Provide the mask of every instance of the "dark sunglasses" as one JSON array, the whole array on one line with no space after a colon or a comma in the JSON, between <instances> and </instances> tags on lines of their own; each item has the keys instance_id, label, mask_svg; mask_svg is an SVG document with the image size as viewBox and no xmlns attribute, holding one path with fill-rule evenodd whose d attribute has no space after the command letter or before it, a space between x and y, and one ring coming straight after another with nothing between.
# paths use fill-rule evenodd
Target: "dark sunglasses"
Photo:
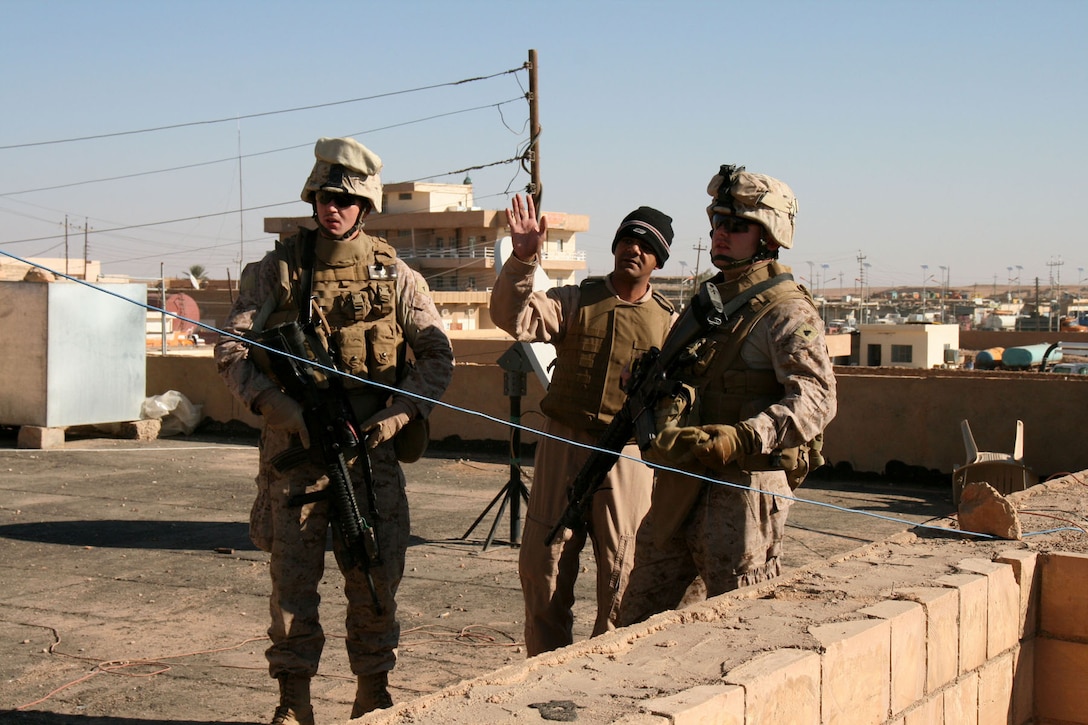
<instances>
[{"instance_id":1,"label":"dark sunglasses","mask_svg":"<svg viewBox=\"0 0 1088 725\"><path fill-rule=\"evenodd\" d=\"M340 192L333 192L325 190L321 190L317 192L316 197L318 202L325 205L332 204L341 209L351 206L357 203L357 198L349 194Z\"/></svg>"},{"instance_id":2,"label":"dark sunglasses","mask_svg":"<svg viewBox=\"0 0 1088 725\"><path fill-rule=\"evenodd\" d=\"M725 231L732 233L744 233L748 232L751 226L755 223L743 218L722 214L714 214L712 218L712 230L716 231L720 228L725 226Z\"/></svg>"}]
</instances>

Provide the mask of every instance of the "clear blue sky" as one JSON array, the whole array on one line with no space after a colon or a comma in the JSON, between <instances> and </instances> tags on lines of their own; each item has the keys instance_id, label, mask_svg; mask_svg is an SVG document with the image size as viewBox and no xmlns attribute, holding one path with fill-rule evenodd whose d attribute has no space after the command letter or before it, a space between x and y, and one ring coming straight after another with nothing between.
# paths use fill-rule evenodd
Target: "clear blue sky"
<instances>
[{"instance_id":1,"label":"clear blue sky","mask_svg":"<svg viewBox=\"0 0 1088 725\"><path fill-rule=\"evenodd\" d=\"M545 209L590 215L591 230L578 236L594 274L610 270L609 244L619 219L638 204L654 205L675 218L674 253L665 272L694 271L698 245L707 239L706 184L722 162L782 178L794 188L801 205L794 248L782 256L800 276L851 287L864 264L871 286L935 284L946 273L953 285L1008 283L1009 266L1024 286L1059 276L1063 285L1076 285L1088 266L1083 222L1088 162L1088 3L1078 1L1006 2L590 2L405 2L51 1L0 0L3 23L0 148L0 249L22 256L63 255L64 217L69 216L71 256L82 257L84 219L90 227L89 252L112 272L152 277L200 264L219 279L272 246L262 218L309 213L298 197L317 136L355 135L383 157L385 182L428 178L459 183L462 169L514 158L527 136L527 105L516 100L528 86L526 72L453 87L443 84L518 68L533 47L539 54L541 153ZM504 209L510 194L529 180L514 164L471 172L479 206ZM222 119L227 121L67 143L42 142ZM246 116L380 95L384 98L232 120Z\"/></svg>"}]
</instances>

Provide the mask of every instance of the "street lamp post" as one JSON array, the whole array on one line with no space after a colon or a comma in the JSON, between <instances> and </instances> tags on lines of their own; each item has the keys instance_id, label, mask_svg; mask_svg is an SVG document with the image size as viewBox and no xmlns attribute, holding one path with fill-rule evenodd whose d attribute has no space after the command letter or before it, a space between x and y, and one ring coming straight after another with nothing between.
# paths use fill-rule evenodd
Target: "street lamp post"
<instances>
[{"instance_id":1,"label":"street lamp post","mask_svg":"<svg viewBox=\"0 0 1088 725\"><path fill-rule=\"evenodd\" d=\"M926 296L926 288L928 265L921 265L923 279L922 280L922 290L921 311L923 323L925 320Z\"/></svg>"},{"instance_id":2,"label":"street lamp post","mask_svg":"<svg viewBox=\"0 0 1088 725\"><path fill-rule=\"evenodd\" d=\"M940 312L940 321L942 324L946 322L945 315L945 299L947 296L947 288L948 284L947 279L948 267L943 265L939 266L941 272L941 276L940 280L941 286L939 290Z\"/></svg>"}]
</instances>

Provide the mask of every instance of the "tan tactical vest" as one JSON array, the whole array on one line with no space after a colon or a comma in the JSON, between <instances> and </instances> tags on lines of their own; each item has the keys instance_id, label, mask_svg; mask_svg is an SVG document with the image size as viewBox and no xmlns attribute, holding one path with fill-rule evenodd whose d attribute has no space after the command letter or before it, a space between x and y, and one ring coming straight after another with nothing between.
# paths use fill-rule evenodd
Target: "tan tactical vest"
<instances>
[{"instance_id":1,"label":"tan tactical vest","mask_svg":"<svg viewBox=\"0 0 1088 725\"><path fill-rule=\"evenodd\" d=\"M741 355L741 348L756 323L776 305L788 299L803 299L814 305L810 293L794 282L783 282L765 290L748 301L728 322L709 336L705 350L684 380L697 388L696 417L701 424L733 424L754 416L781 398L785 392L773 370L759 370L750 368ZM823 464L822 450L823 438L821 433L813 440L796 447L777 449L771 453L745 456L738 460L739 468L746 471L784 470L791 489L799 486L809 471ZM752 286L790 270L776 261L744 277L739 283L722 283L718 285L723 300L728 301Z\"/></svg>"},{"instance_id":2,"label":"tan tactical vest","mask_svg":"<svg viewBox=\"0 0 1088 725\"><path fill-rule=\"evenodd\" d=\"M558 347L554 370L547 394L541 403L541 410L549 417L575 428L593 431L604 429L623 405L625 394L620 387L620 373L651 347L660 346L669 329L673 310L671 304L654 291L651 300L641 303L631 303L621 300L611 291L603 278L591 278L581 282L578 314Z\"/></svg>"},{"instance_id":3,"label":"tan tactical vest","mask_svg":"<svg viewBox=\"0 0 1088 725\"><path fill-rule=\"evenodd\" d=\"M750 368L739 352L755 324L777 304L788 299L812 299L797 283L785 282L769 288L751 299L723 326L710 335L704 353L692 368L692 378L686 381L698 387L700 419L707 423L732 424L753 416L782 397L784 390L773 370L758 370ZM743 278L740 284L725 282L718 285L723 301L728 301L746 289L789 270L775 260Z\"/></svg>"},{"instance_id":4,"label":"tan tactical vest","mask_svg":"<svg viewBox=\"0 0 1088 725\"><path fill-rule=\"evenodd\" d=\"M396 318L397 285L396 250L382 239L361 234L351 240L335 242L307 229L277 245L282 290L277 305L261 327L265 329L300 318L299 298L302 273L306 260L306 245L313 245L313 270L312 293L324 315L332 332L330 339L325 339L325 331L320 323L315 325L327 346L339 351L339 358L335 361L341 370L355 376L389 385L396 385L399 365L403 364L404 338ZM363 383L345 377L344 385L347 390L364 387Z\"/></svg>"}]
</instances>

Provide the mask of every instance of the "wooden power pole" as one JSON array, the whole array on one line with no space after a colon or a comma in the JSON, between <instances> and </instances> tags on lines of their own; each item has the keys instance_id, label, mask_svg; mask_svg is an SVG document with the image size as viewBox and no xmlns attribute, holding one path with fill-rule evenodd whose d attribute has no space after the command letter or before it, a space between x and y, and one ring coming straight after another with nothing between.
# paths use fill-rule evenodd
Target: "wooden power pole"
<instances>
[{"instance_id":1,"label":"wooden power pole","mask_svg":"<svg viewBox=\"0 0 1088 725\"><path fill-rule=\"evenodd\" d=\"M529 86L530 135L530 143L528 151L531 179L529 191L533 198L538 215L541 211L542 185L540 174L540 135L541 131L539 119L538 58L536 49L530 49L528 56Z\"/></svg>"}]
</instances>

